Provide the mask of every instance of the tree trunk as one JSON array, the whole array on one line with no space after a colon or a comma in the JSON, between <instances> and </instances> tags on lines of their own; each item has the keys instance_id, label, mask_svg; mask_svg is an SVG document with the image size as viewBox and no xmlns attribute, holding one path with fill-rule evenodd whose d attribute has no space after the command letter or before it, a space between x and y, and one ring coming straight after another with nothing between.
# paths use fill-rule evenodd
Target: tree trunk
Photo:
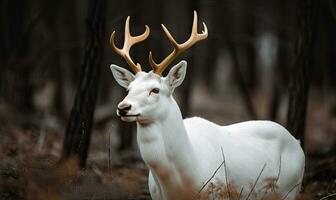
<instances>
[{"instance_id":1,"label":"tree trunk","mask_svg":"<svg viewBox=\"0 0 336 200\"><path fill-rule=\"evenodd\" d=\"M275 26L272 30L276 36L278 41L277 52L274 65L272 66L271 77L272 77L271 82L272 88L268 110L268 118L273 121L277 121L278 114L280 105L289 84L289 68L291 65L292 58L293 57L289 56L293 54L291 50L287 44L294 40L296 32L290 30L293 30L287 27L294 27L292 22L293 14L293 9L288 9L289 2L281 0L278 0L271 4L272 11L271 13L275 20Z\"/></svg>"},{"instance_id":2,"label":"tree trunk","mask_svg":"<svg viewBox=\"0 0 336 200\"><path fill-rule=\"evenodd\" d=\"M63 14L58 16L58 20L49 26L54 28L53 34L55 35L55 45L57 48L53 54L54 58L56 62L51 64L55 65L54 66L54 72L52 77L55 81L56 85L55 98L55 104L54 106L56 110L58 115L64 120L70 114L71 110L71 101L67 101L67 99L72 99L72 96L76 88L76 84L78 79L78 75L80 74L82 58L82 53L80 50L83 48L77 44L84 38L82 35L79 35L80 31L79 27L78 13L81 8L78 6L76 1L61 0L57 3ZM76 44L69 48L62 48L61 44Z\"/></svg>"},{"instance_id":3,"label":"tree trunk","mask_svg":"<svg viewBox=\"0 0 336 200\"><path fill-rule=\"evenodd\" d=\"M214 81L213 81L215 73L217 69L216 63L219 50L221 44L219 44L221 38L227 38L227 34L218 31L213 33L212 32L213 36L208 38L207 41L207 48L204 57L205 63L204 61L205 68L204 65L201 69L202 77L202 81L204 81L204 85L209 89L213 89L214 87ZM211 7L208 12L207 23L209 30L214 29L212 30L220 29L217 27L220 27L223 20L221 16L222 14L226 12L219 12L220 9L223 9L223 7L220 3L218 6ZM226 19L226 17L222 17L225 19Z\"/></svg>"},{"instance_id":4,"label":"tree trunk","mask_svg":"<svg viewBox=\"0 0 336 200\"><path fill-rule=\"evenodd\" d=\"M305 122L309 88L310 78L309 74L311 70L311 60L312 48L311 50L312 42L311 16L311 0L299 0L298 15L298 22L299 28L297 36L296 47L296 59L294 64L292 76L290 81L289 98L289 103L287 119L287 127L291 133L301 140L301 144L304 148L304 138Z\"/></svg>"},{"instance_id":5,"label":"tree trunk","mask_svg":"<svg viewBox=\"0 0 336 200\"><path fill-rule=\"evenodd\" d=\"M106 0L89 0L88 10L86 41L84 59L82 66L81 77L71 114L67 127L63 147L63 159L73 156L79 159L80 167L84 168L86 164L93 122L93 117L97 95L98 83L99 78L105 40L105 18Z\"/></svg>"},{"instance_id":6,"label":"tree trunk","mask_svg":"<svg viewBox=\"0 0 336 200\"><path fill-rule=\"evenodd\" d=\"M254 107L250 92L245 82L242 74L240 65L237 53L237 50L235 46L232 41L228 41L227 44L228 51L229 51L231 56L232 62L233 72L238 89L241 95L247 112L252 119L258 119L258 117Z\"/></svg>"},{"instance_id":7,"label":"tree trunk","mask_svg":"<svg viewBox=\"0 0 336 200\"><path fill-rule=\"evenodd\" d=\"M29 36L23 34L25 29L27 5L25 1L19 0L12 0L14 1L2 2L0 7L2 12L1 15L0 23L3 29L1 34L0 45L1 43L0 52L0 63L1 67L0 84L0 99L16 108L23 113L27 113L31 112L33 107L32 100L32 86L31 81L32 63L29 57L29 53L28 49L29 45Z\"/></svg>"},{"instance_id":8,"label":"tree trunk","mask_svg":"<svg viewBox=\"0 0 336 200\"><path fill-rule=\"evenodd\" d=\"M257 23L254 15L250 13L252 11L250 10L255 10L254 5L255 7L255 2L249 1L245 3L245 6L243 6L242 11L245 15L243 19L244 26L243 31L245 35L249 38L248 41L244 42L244 46L243 57L241 67L241 71L246 84L246 86L250 93L254 92L256 88L258 83L258 79L257 75L258 75L256 59L257 57L257 51L255 46L256 36Z\"/></svg>"},{"instance_id":9,"label":"tree trunk","mask_svg":"<svg viewBox=\"0 0 336 200\"><path fill-rule=\"evenodd\" d=\"M183 87L181 87L181 105L180 107L183 118L187 117L190 112L191 104L192 87L195 80L194 79L196 71L197 66L198 67L196 62L194 62L195 60L195 53L191 51L190 54L188 62L188 74L185 78ZM190 10L195 10L199 12L200 11L199 6L199 0L191 0L188 2L191 8ZM193 18L193 13L188 13L189 17L189 26L187 27L191 27L192 22Z\"/></svg>"}]
</instances>

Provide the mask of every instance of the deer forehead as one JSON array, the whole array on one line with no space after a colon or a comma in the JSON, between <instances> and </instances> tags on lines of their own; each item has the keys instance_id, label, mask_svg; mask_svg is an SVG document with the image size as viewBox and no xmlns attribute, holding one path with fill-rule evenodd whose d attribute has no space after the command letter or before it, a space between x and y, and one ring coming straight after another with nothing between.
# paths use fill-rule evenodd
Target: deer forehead
<instances>
[{"instance_id":1,"label":"deer forehead","mask_svg":"<svg viewBox=\"0 0 336 200\"><path fill-rule=\"evenodd\" d=\"M160 88L162 80L162 78L158 75L152 72L152 71L150 72L140 72L136 74L135 78L130 84L128 88L129 91L136 90L142 91L145 90L149 90L156 87Z\"/></svg>"}]
</instances>

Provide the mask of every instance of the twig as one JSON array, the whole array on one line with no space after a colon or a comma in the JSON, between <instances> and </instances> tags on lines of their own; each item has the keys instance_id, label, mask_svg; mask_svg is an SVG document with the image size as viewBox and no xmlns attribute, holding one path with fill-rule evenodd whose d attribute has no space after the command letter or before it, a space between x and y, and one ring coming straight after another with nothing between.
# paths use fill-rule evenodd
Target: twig
<instances>
[{"instance_id":1,"label":"twig","mask_svg":"<svg viewBox=\"0 0 336 200\"><path fill-rule=\"evenodd\" d=\"M109 133L108 144L108 175L111 176L112 175L111 170L111 143L110 145L111 139L111 134L109 131L108 135Z\"/></svg>"},{"instance_id":2,"label":"twig","mask_svg":"<svg viewBox=\"0 0 336 200\"><path fill-rule=\"evenodd\" d=\"M281 168L282 158L280 154L280 158L279 169L277 177L275 184L276 185L279 179L281 171Z\"/></svg>"},{"instance_id":3,"label":"twig","mask_svg":"<svg viewBox=\"0 0 336 200\"><path fill-rule=\"evenodd\" d=\"M103 174L101 170L94 164L93 163L92 168L93 172L98 176L101 178L103 177Z\"/></svg>"},{"instance_id":4,"label":"twig","mask_svg":"<svg viewBox=\"0 0 336 200\"><path fill-rule=\"evenodd\" d=\"M205 187L211 180L215 175L220 168L224 163L223 161L219 166L214 172L212 175L201 188L198 193L198 196L201 192Z\"/></svg>"},{"instance_id":5,"label":"twig","mask_svg":"<svg viewBox=\"0 0 336 200\"><path fill-rule=\"evenodd\" d=\"M297 187L302 183L297 183L299 184L294 185L286 194L282 199L283 200L285 200L290 193Z\"/></svg>"},{"instance_id":6,"label":"twig","mask_svg":"<svg viewBox=\"0 0 336 200\"><path fill-rule=\"evenodd\" d=\"M44 110L41 117L42 117L41 121L41 125L40 130L38 142L37 147L38 145L38 150L39 154L41 152L45 141L46 133L46 124L45 119L47 115L47 111L45 110Z\"/></svg>"},{"instance_id":7,"label":"twig","mask_svg":"<svg viewBox=\"0 0 336 200\"><path fill-rule=\"evenodd\" d=\"M214 200L215 199L213 190L214 186L212 182L211 184L211 185L212 199Z\"/></svg>"},{"instance_id":8,"label":"twig","mask_svg":"<svg viewBox=\"0 0 336 200\"><path fill-rule=\"evenodd\" d=\"M264 198L268 192L268 188L266 187L265 186L265 190L263 195L261 199L265 199Z\"/></svg>"},{"instance_id":9,"label":"twig","mask_svg":"<svg viewBox=\"0 0 336 200\"><path fill-rule=\"evenodd\" d=\"M221 151L222 153L224 166L225 178L227 190L228 192L229 200L231 200L230 189L229 191L228 181L228 177L225 158L224 152L222 147L221 146Z\"/></svg>"},{"instance_id":10,"label":"twig","mask_svg":"<svg viewBox=\"0 0 336 200\"><path fill-rule=\"evenodd\" d=\"M259 180L259 179L267 164L265 163L256 180L254 183L253 188L252 186L251 190L248 195L246 199L247 200L248 200L251 194L255 188L256 185L258 180Z\"/></svg>"},{"instance_id":11,"label":"twig","mask_svg":"<svg viewBox=\"0 0 336 200\"><path fill-rule=\"evenodd\" d=\"M273 185L270 189L271 189L271 192L275 193L275 189L277 188L277 183L279 179L281 171L282 159L281 154L280 156L279 169L276 179L275 178L274 187ZM268 192L269 187L268 189L265 185L264 189L265 187L265 191L262 198L260 199L264 199L264 198Z\"/></svg>"},{"instance_id":12,"label":"twig","mask_svg":"<svg viewBox=\"0 0 336 200\"><path fill-rule=\"evenodd\" d=\"M238 197L238 200L240 200L244 187L242 187Z\"/></svg>"},{"instance_id":13,"label":"twig","mask_svg":"<svg viewBox=\"0 0 336 200\"><path fill-rule=\"evenodd\" d=\"M82 132L78 146L77 150L78 150L79 153L80 149L82 143L83 137L85 133L85 123L86 122L82 121Z\"/></svg>"},{"instance_id":14,"label":"twig","mask_svg":"<svg viewBox=\"0 0 336 200\"><path fill-rule=\"evenodd\" d=\"M329 198L330 197L336 196L336 193L333 193L328 195L324 197L323 197L320 199L318 200L324 200Z\"/></svg>"}]
</instances>

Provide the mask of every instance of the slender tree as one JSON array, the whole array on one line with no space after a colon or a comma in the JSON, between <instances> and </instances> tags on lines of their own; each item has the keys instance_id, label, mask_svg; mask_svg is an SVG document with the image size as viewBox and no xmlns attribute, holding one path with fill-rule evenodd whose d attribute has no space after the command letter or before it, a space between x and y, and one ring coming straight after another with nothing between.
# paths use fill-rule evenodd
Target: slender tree
<instances>
[{"instance_id":1,"label":"slender tree","mask_svg":"<svg viewBox=\"0 0 336 200\"><path fill-rule=\"evenodd\" d=\"M301 145L304 146L304 138L305 122L308 99L309 88L310 78L309 73L311 68L312 42L312 36L311 19L312 15L311 8L311 0L299 0L298 11L298 29L296 47L296 59L293 68L292 76L290 81L289 96L289 105L287 119L287 127L297 138L301 140Z\"/></svg>"},{"instance_id":2,"label":"slender tree","mask_svg":"<svg viewBox=\"0 0 336 200\"><path fill-rule=\"evenodd\" d=\"M273 121L277 120L281 102L284 96L283 93L287 90L289 81L289 74L288 70L291 65L293 56L293 51L290 45L295 39L296 33L297 32L293 31L292 32L295 21L291 19L293 19L295 9L291 7L291 2L287 1L279 0L270 3L270 8L272 9L271 16L274 20L274 26L271 30L277 38L278 42L276 54L275 61L272 67L271 76L272 76L271 83L271 92L269 105L268 110L268 118Z\"/></svg>"},{"instance_id":3,"label":"slender tree","mask_svg":"<svg viewBox=\"0 0 336 200\"><path fill-rule=\"evenodd\" d=\"M7 1L0 2L1 15L0 24L2 29L0 36L0 64L1 68L0 81L0 100L2 100L16 108L23 113L29 113L33 109L32 98L32 86L30 78L33 70L32 61L28 50L29 46L29 34L22 34L26 31L27 13L29 6L25 1L19 0L14 0L5 2Z\"/></svg>"},{"instance_id":4,"label":"slender tree","mask_svg":"<svg viewBox=\"0 0 336 200\"><path fill-rule=\"evenodd\" d=\"M220 22L225 21L226 17L227 16L221 17L225 12L222 13L217 10L222 10L222 4L224 3L221 3L217 6L210 7L210 8L207 14L208 15L207 20L207 25L209 29L210 30L214 30L211 35L207 40L207 49L204 55L204 58L206 67L201 67L202 79L206 87L209 89L213 89L214 84L213 79L214 76L216 71L216 63L220 45L219 42L221 41L220 38L227 38L227 36L224 30L224 33L219 32Z\"/></svg>"},{"instance_id":5,"label":"slender tree","mask_svg":"<svg viewBox=\"0 0 336 200\"><path fill-rule=\"evenodd\" d=\"M241 71L247 88L248 88L250 93L251 93L256 89L258 82L258 70L256 61L257 55L257 50L255 46L256 42L255 42L257 35L257 20L255 19L255 15L253 11L257 10L256 9L255 6L255 2L250 1L246 1L243 5L241 9L243 16L243 33L249 38L247 41L243 42L244 49L245 50L241 52L242 54L244 59L241 60Z\"/></svg>"},{"instance_id":6,"label":"slender tree","mask_svg":"<svg viewBox=\"0 0 336 200\"><path fill-rule=\"evenodd\" d=\"M86 39L85 50L82 67L81 76L70 118L67 125L63 148L63 158L74 156L78 158L80 166L83 168L85 167L87 158L90 141L91 132L93 124L93 116L96 102L100 67L102 62L103 51L105 42L105 18L106 0L89 0L88 5L88 15L86 25L87 30L86 35Z\"/></svg>"},{"instance_id":7,"label":"slender tree","mask_svg":"<svg viewBox=\"0 0 336 200\"><path fill-rule=\"evenodd\" d=\"M230 53L231 58L233 65L232 63L233 72L237 86L242 98L245 107L247 112L252 119L258 119L257 113L254 107L252 99L251 94L245 81L243 77L243 72L242 74L241 69L238 57L237 48L233 43L232 41L228 41L227 43L227 47Z\"/></svg>"},{"instance_id":8,"label":"slender tree","mask_svg":"<svg viewBox=\"0 0 336 200\"><path fill-rule=\"evenodd\" d=\"M234 22L227 20L221 20L222 27L229 27L222 31L226 32L223 38L223 45L227 50L229 54L230 58L232 62L232 71L234 78L235 83L242 99L246 111L250 118L254 119L258 119L257 113L255 109L253 104L252 95L247 82L244 77L244 73L243 68L248 66L244 65L240 56L243 53L239 49L239 39L236 38L235 35L243 31L241 26L238 24L244 23L245 17L236 13L246 12L246 8L244 9L241 2L238 1L233 4L231 14L229 10L223 4L222 8L227 10L224 11L226 19L230 19L230 15L235 16L230 20L234 20Z\"/></svg>"}]
</instances>

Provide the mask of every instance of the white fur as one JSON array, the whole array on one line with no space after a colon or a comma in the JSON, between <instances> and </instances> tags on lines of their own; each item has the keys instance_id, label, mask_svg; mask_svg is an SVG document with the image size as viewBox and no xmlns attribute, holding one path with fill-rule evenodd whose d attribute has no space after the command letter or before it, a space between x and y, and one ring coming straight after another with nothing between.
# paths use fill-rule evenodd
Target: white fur
<instances>
[{"instance_id":1,"label":"white fur","mask_svg":"<svg viewBox=\"0 0 336 200\"><path fill-rule=\"evenodd\" d=\"M110 68L115 79L118 83L120 85L125 88L127 88L129 85L134 79L134 75L130 72L127 70L116 65L112 64L110 67Z\"/></svg>"},{"instance_id":2,"label":"white fur","mask_svg":"<svg viewBox=\"0 0 336 200\"><path fill-rule=\"evenodd\" d=\"M131 114L141 114L137 117L122 117L123 121L137 121L137 140L141 155L149 169L149 189L153 199L170 199L171 192L165 182L157 173L155 166L160 166L169 172L172 183L176 185L182 184L183 176L188 176L196 188L200 189L213 174L223 161L223 152L225 157L227 172L223 165L210 181L214 183L226 183L226 173L229 181L233 181L239 191L244 186L243 197L247 195L265 164L265 168L261 175L254 191L260 191L265 184L264 179L280 175L277 183L279 192L284 195L298 184L296 188L288 195L287 199L294 199L295 194L299 191L303 176L304 170L305 157L299 143L287 130L277 123L266 121L249 121L226 126L220 126L204 119L196 117L183 120L179 108L172 95L175 88L182 83L186 70L186 62L182 61L171 69L167 77L161 77L151 72L138 72L132 81L128 73L116 73L121 69L111 66L115 78L123 86L127 86L129 93L121 103L128 103L132 105ZM160 88L160 93L154 94L149 92L154 88ZM130 80L127 85L124 80Z\"/></svg>"}]
</instances>

